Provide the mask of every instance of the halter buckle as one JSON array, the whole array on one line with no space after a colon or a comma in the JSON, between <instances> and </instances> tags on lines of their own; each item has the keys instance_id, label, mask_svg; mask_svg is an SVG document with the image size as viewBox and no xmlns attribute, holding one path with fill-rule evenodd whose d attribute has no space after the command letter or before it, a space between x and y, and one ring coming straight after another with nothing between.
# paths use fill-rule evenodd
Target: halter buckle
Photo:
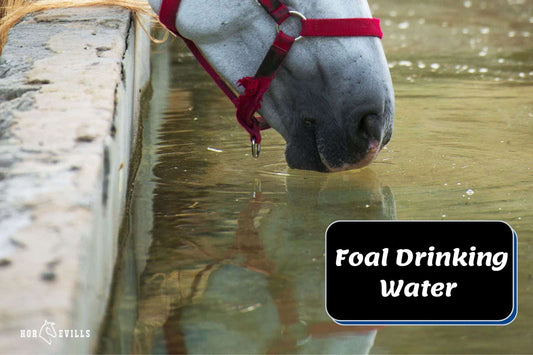
<instances>
[{"instance_id":1,"label":"halter buckle","mask_svg":"<svg viewBox=\"0 0 533 355\"><path fill-rule=\"evenodd\" d=\"M252 142L251 146L252 154L253 158L259 158L260 153L261 149L261 145L260 143L256 143L256 139L254 138L252 138Z\"/></svg>"},{"instance_id":2,"label":"halter buckle","mask_svg":"<svg viewBox=\"0 0 533 355\"><path fill-rule=\"evenodd\" d=\"M292 11L292 10L288 12L292 15L295 15L301 19L301 21L304 21L308 19L301 13L297 11ZM303 37L304 36L300 35L293 40L296 42L302 39ZM280 24L276 24L276 33L279 33L280 29Z\"/></svg>"}]
</instances>

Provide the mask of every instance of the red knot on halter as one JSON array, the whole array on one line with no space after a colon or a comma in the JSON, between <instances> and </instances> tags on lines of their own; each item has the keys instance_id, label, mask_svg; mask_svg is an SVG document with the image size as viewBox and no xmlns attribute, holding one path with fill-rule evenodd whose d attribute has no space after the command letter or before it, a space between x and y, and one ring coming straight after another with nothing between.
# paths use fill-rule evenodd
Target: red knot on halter
<instances>
[{"instance_id":1,"label":"red knot on halter","mask_svg":"<svg viewBox=\"0 0 533 355\"><path fill-rule=\"evenodd\" d=\"M346 18L324 19L308 19L298 12L289 10L280 0L256 0L276 22L277 34L271 47L253 77L244 77L238 81L238 85L244 87L244 93L238 97L234 92L207 61L199 49L192 41L181 36L176 27L176 18L181 0L162 0L159 16L160 22L173 33L183 39L197 60L236 107L236 114L239 124L249 133L252 144L252 155L258 158L260 151L261 135L260 131L271 127L262 117L254 115L260 108L263 95L268 89L282 65L294 42L304 37L370 36L382 38L383 34L380 27L380 21L376 18ZM301 30L299 36L293 37L279 30L279 26L293 14L301 18Z\"/></svg>"}]
</instances>

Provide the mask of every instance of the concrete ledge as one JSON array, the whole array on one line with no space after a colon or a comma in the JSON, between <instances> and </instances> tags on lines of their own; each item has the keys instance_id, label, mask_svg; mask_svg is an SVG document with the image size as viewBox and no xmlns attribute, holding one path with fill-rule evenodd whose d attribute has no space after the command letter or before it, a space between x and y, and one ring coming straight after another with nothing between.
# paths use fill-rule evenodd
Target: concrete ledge
<instances>
[{"instance_id":1,"label":"concrete ledge","mask_svg":"<svg viewBox=\"0 0 533 355\"><path fill-rule=\"evenodd\" d=\"M141 90L149 79L149 40L134 24L127 10L106 7L47 11L27 17L12 30L0 60L0 282L2 289L0 300L0 353L87 353L94 349L108 297L117 247L118 232L124 209L130 158L137 130ZM52 341L50 346L38 335L45 321L55 322L56 335L42 335Z\"/></svg>"}]
</instances>

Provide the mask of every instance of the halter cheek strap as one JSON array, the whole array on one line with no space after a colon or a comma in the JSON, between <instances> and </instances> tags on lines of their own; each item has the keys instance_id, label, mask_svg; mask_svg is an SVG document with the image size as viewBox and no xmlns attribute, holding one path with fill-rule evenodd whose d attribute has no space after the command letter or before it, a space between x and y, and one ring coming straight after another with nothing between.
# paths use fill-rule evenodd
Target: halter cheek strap
<instances>
[{"instance_id":1,"label":"halter cheek strap","mask_svg":"<svg viewBox=\"0 0 533 355\"><path fill-rule=\"evenodd\" d=\"M310 19L295 11L291 11L279 0L257 0L264 9L274 20L278 26L291 16L296 15L301 18L302 27L299 37L295 38L286 34L277 27L278 31L273 43L262 62L254 77L244 77L238 81L238 85L244 87L244 93L238 97L234 92L207 61L199 49L192 41L181 36L175 25L177 14L181 0L162 0L159 16L160 21L169 31L182 38L197 60L220 88L236 106L236 114L238 122L250 135L253 156L257 157L260 151L261 135L260 131L271 127L262 117L253 115L260 109L263 95L267 91L288 54L294 42L304 37L370 36L382 38L383 34L380 27L380 21L376 18Z\"/></svg>"}]
</instances>

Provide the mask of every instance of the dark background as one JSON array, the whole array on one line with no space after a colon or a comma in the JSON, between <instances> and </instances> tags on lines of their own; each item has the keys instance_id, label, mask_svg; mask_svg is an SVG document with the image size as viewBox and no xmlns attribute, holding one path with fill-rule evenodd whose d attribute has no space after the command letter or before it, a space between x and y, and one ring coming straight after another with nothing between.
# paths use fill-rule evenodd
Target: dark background
<instances>
[{"instance_id":1,"label":"dark background","mask_svg":"<svg viewBox=\"0 0 533 355\"><path fill-rule=\"evenodd\" d=\"M329 227L326 236L326 307L330 316L337 320L372 321L497 321L507 318L513 310L513 230L504 222L436 222L358 221L356 222L337 222ZM505 268L500 271L492 271L491 267L484 266L448 267L426 267L424 262L420 267L414 266L414 262L409 266L399 268L396 264L396 249L407 249L428 252L431 245L435 247L434 252L447 251L453 252L454 247L470 253L470 246L476 246L476 252L508 252L508 259ZM405 283L429 280L432 284L438 282L455 282L459 285L452 290L451 297L406 297L402 294L398 297L381 297L381 279L388 281L403 279ZM373 251L381 252L383 248L389 248L388 267L350 266L347 258L354 250L364 254ZM351 249L341 267L335 266L336 252L339 249Z\"/></svg>"}]
</instances>

